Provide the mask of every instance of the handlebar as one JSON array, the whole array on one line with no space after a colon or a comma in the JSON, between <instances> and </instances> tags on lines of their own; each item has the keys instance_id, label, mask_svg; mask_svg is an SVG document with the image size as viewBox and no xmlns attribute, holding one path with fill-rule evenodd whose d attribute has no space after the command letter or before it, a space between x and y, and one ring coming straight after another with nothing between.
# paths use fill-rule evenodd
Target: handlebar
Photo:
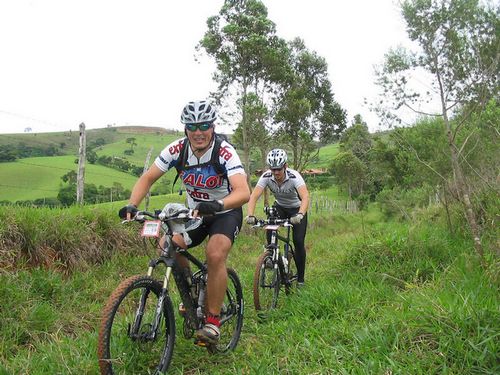
<instances>
[{"instance_id":1,"label":"handlebar","mask_svg":"<svg viewBox=\"0 0 500 375\"><path fill-rule=\"evenodd\" d=\"M144 222L148 218L155 220L159 220L163 222L167 222L173 220L187 221L194 220L201 220L201 217L193 217L194 210L185 208L185 209L179 210L167 213L169 211L165 209L161 210L150 211L142 210L137 211L134 217L129 220L123 220L122 223L126 223L135 221L140 222Z\"/></svg>"},{"instance_id":2,"label":"handlebar","mask_svg":"<svg viewBox=\"0 0 500 375\"><path fill-rule=\"evenodd\" d=\"M264 227L268 225L277 225L285 227L289 227L293 226L289 221L289 219L271 218L267 218L269 219L257 219L255 225L252 226L255 228Z\"/></svg>"}]
</instances>

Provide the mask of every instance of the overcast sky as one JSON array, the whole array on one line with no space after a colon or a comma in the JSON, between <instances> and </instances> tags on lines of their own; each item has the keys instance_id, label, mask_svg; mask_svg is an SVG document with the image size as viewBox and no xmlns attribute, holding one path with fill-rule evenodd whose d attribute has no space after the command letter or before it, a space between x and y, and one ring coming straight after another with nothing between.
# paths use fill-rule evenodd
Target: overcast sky
<instances>
[{"instance_id":1,"label":"overcast sky","mask_svg":"<svg viewBox=\"0 0 500 375\"><path fill-rule=\"evenodd\" d=\"M206 30L206 19L220 10L223 0L80 0L0 0L0 133L18 133L29 127L34 132L76 130L82 121L88 129L117 125L145 125L180 129L180 112L186 102L206 97L216 87L211 78L215 64L206 56L195 62L195 46ZM390 47L408 43L403 25L395 0L264 0L269 12L269 18L276 23L278 36L288 40L301 36L308 48L327 60L335 99L348 111L349 124L355 114L360 113L373 131L378 129L378 120L363 104L364 97L372 98L378 90L374 84L373 66L380 63ZM222 131L230 131L230 125Z\"/></svg>"}]
</instances>

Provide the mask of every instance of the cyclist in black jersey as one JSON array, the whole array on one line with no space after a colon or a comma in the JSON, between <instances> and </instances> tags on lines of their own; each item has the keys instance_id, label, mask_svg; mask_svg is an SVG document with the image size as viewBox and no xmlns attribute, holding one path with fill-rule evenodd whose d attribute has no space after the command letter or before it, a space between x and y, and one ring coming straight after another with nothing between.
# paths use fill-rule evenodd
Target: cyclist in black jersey
<instances>
[{"instance_id":1,"label":"cyclist in black jersey","mask_svg":"<svg viewBox=\"0 0 500 375\"><path fill-rule=\"evenodd\" d=\"M190 248L201 244L205 238L209 237L205 251L208 269L207 296L207 317L205 326L195 334L197 339L203 343L216 344L220 334L219 328L220 324L219 316L227 284L226 260L233 243L241 228L242 220L242 205L248 201L250 194L245 172L239 157L232 145L225 141L215 142L214 122L217 116L214 106L207 101L197 101L186 104L181 115L181 121L185 126L186 138L176 140L163 149L149 170L140 177L133 188L128 206L121 209L130 219L154 182L172 167L177 167L187 194L188 207L195 210L193 214L203 216L203 224L197 228L182 235L177 234L172 238L176 244L183 248ZM176 258L182 266L189 267L188 262L182 257ZM188 152L182 159L180 155L183 148ZM218 159L215 166L213 151ZM214 150L215 144L219 145L219 150ZM183 159L183 166L176 165Z\"/></svg>"},{"instance_id":2,"label":"cyclist in black jersey","mask_svg":"<svg viewBox=\"0 0 500 375\"><path fill-rule=\"evenodd\" d=\"M295 249L295 262L297 267L298 277L298 287L304 286L305 266L306 262L305 239L307 228L307 211L309 204L309 193L304 180L298 171L288 168L287 163L287 153L282 149L272 149L267 156L267 162L270 169L263 173L259 179L250 197L247 213L246 222L251 225L256 224L256 218L254 214L256 203L264 191L267 186L273 194L276 201L274 205L276 207L278 214L281 218L290 218L290 221L293 225L293 241Z\"/></svg>"}]
</instances>

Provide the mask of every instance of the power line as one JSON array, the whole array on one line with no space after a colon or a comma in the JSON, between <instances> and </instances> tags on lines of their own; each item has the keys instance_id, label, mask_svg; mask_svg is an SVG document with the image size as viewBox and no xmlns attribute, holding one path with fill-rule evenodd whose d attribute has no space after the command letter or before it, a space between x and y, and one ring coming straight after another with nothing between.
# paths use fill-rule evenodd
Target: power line
<instances>
[{"instance_id":1,"label":"power line","mask_svg":"<svg viewBox=\"0 0 500 375\"><path fill-rule=\"evenodd\" d=\"M27 120L33 121L45 124L55 128L59 128L62 126L59 124L39 119L25 115L4 110L0 109L0 113L2 113L15 117L21 118Z\"/></svg>"}]
</instances>

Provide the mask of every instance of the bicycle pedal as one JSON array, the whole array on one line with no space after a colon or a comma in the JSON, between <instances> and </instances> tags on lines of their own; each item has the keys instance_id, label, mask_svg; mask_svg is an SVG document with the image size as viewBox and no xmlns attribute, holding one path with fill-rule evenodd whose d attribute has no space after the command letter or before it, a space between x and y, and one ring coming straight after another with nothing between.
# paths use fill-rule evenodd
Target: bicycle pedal
<instances>
[{"instance_id":1,"label":"bicycle pedal","mask_svg":"<svg viewBox=\"0 0 500 375\"><path fill-rule=\"evenodd\" d=\"M194 345L201 347L207 347L208 344L205 342L201 340L195 340L194 343Z\"/></svg>"}]
</instances>

